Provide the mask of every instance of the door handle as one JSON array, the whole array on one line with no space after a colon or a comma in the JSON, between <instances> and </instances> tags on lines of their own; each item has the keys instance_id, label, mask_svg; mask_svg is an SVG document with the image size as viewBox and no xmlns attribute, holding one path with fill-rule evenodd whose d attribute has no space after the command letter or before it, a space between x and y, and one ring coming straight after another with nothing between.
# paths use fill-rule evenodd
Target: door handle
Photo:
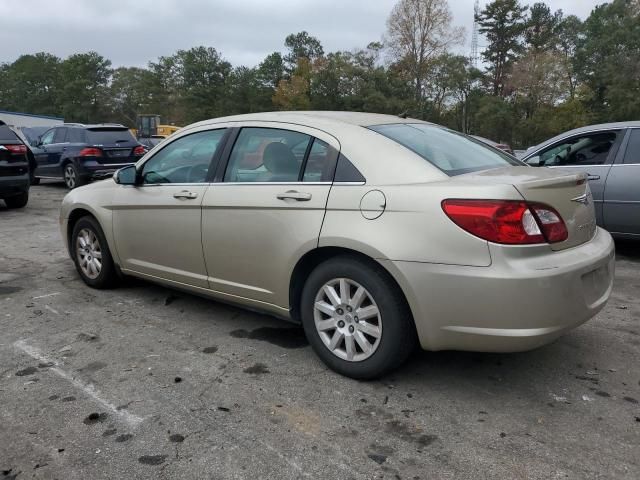
<instances>
[{"instance_id":1,"label":"door handle","mask_svg":"<svg viewBox=\"0 0 640 480\"><path fill-rule=\"evenodd\" d=\"M307 201L311 200L312 196L310 193L301 192L295 191L288 191L284 193L277 194L277 198L280 200L287 200L289 199L299 201Z\"/></svg>"},{"instance_id":2,"label":"door handle","mask_svg":"<svg viewBox=\"0 0 640 480\"><path fill-rule=\"evenodd\" d=\"M197 198L198 194L196 193L185 190L182 191L178 192L177 192L173 194L173 197L177 199L193 199Z\"/></svg>"},{"instance_id":3,"label":"door handle","mask_svg":"<svg viewBox=\"0 0 640 480\"><path fill-rule=\"evenodd\" d=\"M588 180L593 180L593 181L601 179L599 175L595 175L587 174L588 176Z\"/></svg>"}]
</instances>

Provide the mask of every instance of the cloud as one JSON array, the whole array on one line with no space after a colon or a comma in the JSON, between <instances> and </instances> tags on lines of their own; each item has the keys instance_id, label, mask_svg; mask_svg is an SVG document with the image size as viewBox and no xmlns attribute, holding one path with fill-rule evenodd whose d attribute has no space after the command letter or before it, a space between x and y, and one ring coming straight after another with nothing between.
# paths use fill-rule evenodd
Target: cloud
<instances>
[{"instance_id":1,"label":"cloud","mask_svg":"<svg viewBox=\"0 0 640 480\"><path fill-rule=\"evenodd\" d=\"M0 31L0 62L11 62L21 54L45 51L64 57L74 53L94 50L111 60L115 66L128 65L143 66L160 56L199 45L212 46L235 65L256 65L270 52L283 50L286 35L304 30L320 39L326 51L349 50L366 46L370 41L379 41L384 33L387 18L396 0L215 0L114 0L104 1L86 0L0 0L3 4L3 25ZM473 20L473 0L449 0L456 25L464 26L469 34ZM552 8L585 17L598 0L554 0L548 2ZM459 47L462 52L469 50L467 45Z\"/></svg>"}]
</instances>

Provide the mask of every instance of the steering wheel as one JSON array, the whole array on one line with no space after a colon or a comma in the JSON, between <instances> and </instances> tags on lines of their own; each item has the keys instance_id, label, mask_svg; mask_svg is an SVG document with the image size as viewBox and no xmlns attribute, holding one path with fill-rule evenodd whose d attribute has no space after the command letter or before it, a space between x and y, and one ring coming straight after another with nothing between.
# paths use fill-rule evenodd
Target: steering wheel
<instances>
[{"instance_id":1,"label":"steering wheel","mask_svg":"<svg viewBox=\"0 0 640 480\"><path fill-rule=\"evenodd\" d=\"M204 164L198 164L190 167L187 173L187 183L201 183L205 181L207 176L208 170L208 165Z\"/></svg>"}]
</instances>

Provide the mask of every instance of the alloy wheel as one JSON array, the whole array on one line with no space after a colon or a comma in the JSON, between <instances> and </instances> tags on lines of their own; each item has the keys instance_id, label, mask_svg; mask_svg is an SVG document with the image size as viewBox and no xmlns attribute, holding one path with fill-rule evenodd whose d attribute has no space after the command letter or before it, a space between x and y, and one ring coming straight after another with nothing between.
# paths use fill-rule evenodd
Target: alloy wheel
<instances>
[{"instance_id":1,"label":"alloy wheel","mask_svg":"<svg viewBox=\"0 0 640 480\"><path fill-rule=\"evenodd\" d=\"M78 263L84 275L93 280L99 276L102 269L102 252L99 240L96 234L92 230L84 228L80 231L76 238L76 252Z\"/></svg>"},{"instance_id":2,"label":"alloy wheel","mask_svg":"<svg viewBox=\"0 0 640 480\"><path fill-rule=\"evenodd\" d=\"M382 321L379 308L372 296L362 285L348 278L336 278L324 284L315 297L314 306L314 321L317 332L325 346L335 355L341 359L353 362L363 361L375 353L382 337Z\"/></svg>"},{"instance_id":3,"label":"alloy wheel","mask_svg":"<svg viewBox=\"0 0 640 480\"><path fill-rule=\"evenodd\" d=\"M69 189L73 189L76 185L76 173L74 167L70 164L69 164L65 166L64 171L64 180L66 185Z\"/></svg>"}]
</instances>

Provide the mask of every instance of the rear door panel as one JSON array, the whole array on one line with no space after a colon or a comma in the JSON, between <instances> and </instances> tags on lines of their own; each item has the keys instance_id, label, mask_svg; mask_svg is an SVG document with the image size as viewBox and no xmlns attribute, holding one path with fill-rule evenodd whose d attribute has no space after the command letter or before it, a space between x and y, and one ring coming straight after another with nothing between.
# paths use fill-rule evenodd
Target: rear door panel
<instances>
[{"instance_id":1,"label":"rear door panel","mask_svg":"<svg viewBox=\"0 0 640 480\"><path fill-rule=\"evenodd\" d=\"M331 182L237 182L213 183L207 191L202 206L202 242L209 278L209 285L212 290L231 296L246 298L284 308L289 307L289 283L292 271L301 255L317 247ZM324 141L339 153L340 145L335 138L323 132L312 128L282 123L258 122L245 122L242 127L271 128L298 132ZM262 155L263 147L258 145L255 153ZM305 196L303 201L286 197ZM246 152L245 159L251 157L251 152Z\"/></svg>"}]
</instances>

